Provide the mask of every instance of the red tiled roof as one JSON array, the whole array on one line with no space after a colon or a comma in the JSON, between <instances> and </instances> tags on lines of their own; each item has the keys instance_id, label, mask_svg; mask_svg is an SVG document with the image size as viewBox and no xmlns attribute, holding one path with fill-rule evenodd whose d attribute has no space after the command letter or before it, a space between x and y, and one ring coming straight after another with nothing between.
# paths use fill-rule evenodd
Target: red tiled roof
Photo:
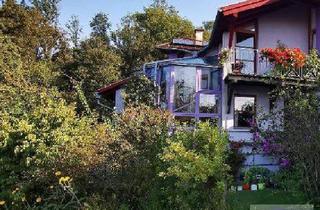
<instances>
[{"instance_id":1,"label":"red tiled roof","mask_svg":"<svg viewBox=\"0 0 320 210\"><path fill-rule=\"evenodd\" d=\"M245 1L223 7L220 9L224 16L233 15L235 15L241 12L242 12L254 9L275 3L281 1L279 0L247 0Z\"/></svg>"},{"instance_id":2,"label":"red tiled roof","mask_svg":"<svg viewBox=\"0 0 320 210\"><path fill-rule=\"evenodd\" d=\"M97 90L97 93L101 94L105 94L116 90L121 88L121 86L127 84L129 82L130 78L126 78L126 79L121 80L108 85L105 87L101 88Z\"/></svg>"}]
</instances>

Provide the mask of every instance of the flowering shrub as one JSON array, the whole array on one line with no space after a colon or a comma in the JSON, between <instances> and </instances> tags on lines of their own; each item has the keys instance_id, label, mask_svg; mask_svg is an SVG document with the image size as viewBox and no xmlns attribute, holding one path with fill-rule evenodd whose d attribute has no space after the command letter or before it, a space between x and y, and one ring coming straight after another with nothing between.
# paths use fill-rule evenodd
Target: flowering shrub
<instances>
[{"instance_id":1,"label":"flowering shrub","mask_svg":"<svg viewBox=\"0 0 320 210\"><path fill-rule=\"evenodd\" d=\"M267 59L277 67L281 67L285 69L298 68L299 68L303 67L306 63L306 56L304 52L302 52L302 50L298 48L291 48L279 47L274 49L270 48L266 48L261 50L261 58L263 59Z\"/></svg>"}]
</instances>

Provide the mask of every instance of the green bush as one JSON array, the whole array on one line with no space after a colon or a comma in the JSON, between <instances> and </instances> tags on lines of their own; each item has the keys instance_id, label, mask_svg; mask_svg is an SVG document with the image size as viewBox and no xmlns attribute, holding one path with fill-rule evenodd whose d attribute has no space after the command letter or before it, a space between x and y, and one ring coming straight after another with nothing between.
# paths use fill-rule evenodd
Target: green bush
<instances>
[{"instance_id":1,"label":"green bush","mask_svg":"<svg viewBox=\"0 0 320 210\"><path fill-rule=\"evenodd\" d=\"M164 150L160 157L164 163L165 170L159 174L169 182L169 179L173 185L166 188L169 195L169 208L184 209L222 209L224 206L224 200L223 193L225 189L225 185L228 175L229 167L226 162L228 139L227 134L216 127L212 127L209 123L202 123L193 131L178 131L172 137L168 139L168 145Z\"/></svg>"},{"instance_id":2,"label":"green bush","mask_svg":"<svg viewBox=\"0 0 320 210\"><path fill-rule=\"evenodd\" d=\"M250 169L245 172L245 179L246 179L248 183L265 183L270 180L272 174L270 170L266 168L262 167L251 167Z\"/></svg>"}]
</instances>

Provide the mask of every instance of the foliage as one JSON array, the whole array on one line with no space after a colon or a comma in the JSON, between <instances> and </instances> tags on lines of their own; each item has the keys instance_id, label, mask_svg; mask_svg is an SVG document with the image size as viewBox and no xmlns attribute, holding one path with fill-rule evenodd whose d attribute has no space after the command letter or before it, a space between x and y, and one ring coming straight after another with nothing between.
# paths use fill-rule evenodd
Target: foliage
<instances>
[{"instance_id":1,"label":"foliage","mask_svg":"<svg viewBox=\"0 0 320 210\"><path fill-rule=\"evenodd\" d=\"M52 182L52 175L55 171L62 170L67 174L74 174L74 176L81 176L85 171L86 166L98 163L96 153L100 147L96 147L99 141L101 131L98 125L94 123L93 119L87 118L77 118L74 105L67 105L57 92L43 89L38 87L30 86L25 86L22 90L8 86L1 85L1 98L10 100L1 101L1 123L0 148L1 154L0 158L1 166L1 192L6 194L8 200L16 200L16 195L11 194L10 189L20 188L27 200L34 204L35 195L46 194L46 189Z\"/></svg>"},{"instance_id":2,"label":"foliage","mask_svg":"<svg viewBox=\"0 0 320 210\"><path fill-rule=\"evenodd\" d=\"M104 199L110 201L108 205L113 204L113 209L119 209L121 205L127 205L134 209L140 209L144 208L143 203L150 199L152 189L159 189L155 187L159 181L158 173L161 162L158 156L162 151L169 134L169 130L172 120L169 114L159 109L154 109L143 105L139 107L127 107L122 114L114 116L111 127L107 131L110 141L108 144L108 150L110 151L106 156L106 162L98 167L94 169L90 181L95 192L103 192Z\"/></svg>"},{"instance_id":3,"label":"foliage","mask_svg":"<svg viewBox=\"0 0 320 210\"><path fill-rule=\"evenodd\" d=\"M125 87L125 91L124 98L126 103L129 104L136 106L141 105L139 104L144 104L148 106L154 106L155 104L155 99L157 95L157 88L152 81L150 81L147 77L143 76L133 76L135 77L131 77L129 82Z\"/></svg>"},{"instance_id":4,"label":"foliage","mask_svg":"<svg viewBox=\"0 0 320 210\"><path fill-rule=\"evenodd\" d=\"M96 14L90 23L90 28L91 26L92 30L91 36L94 37L99 37L107 43L109 44L110 43L110 39L109 34L108 34L110 30L111 24L108 17L105 13L101 12Z\"/></svg>"},{"instance_id":5,"label":"foliage","mask_svg":"<svg viewBox=\"0 0 320 210\"><path fill-rule=\"evenodd\" d=\"M59 15L58 7L61 0L31 0L32 4L41 12L42 16L46 18L50 24L57 24Z\"/></svg>"},{"instance_id":6,"label":"foliage","mask_svg":"<svg viewBox=\"0 0 320 210\"><path fill-rule=\"evenodd\" d=\"M202 38L206 41L209 41L213 28L214 24L215 21L213 20L211 21L204 21L203 23L203 27L205 31L204 32L204 37Z\"/></svg>"},{"instance_id":7,"label":"foliage","mask_svg":"<svg viewBox=\"0 0 320 210\"><path fill-rule=\"evenodd\" d=\"M218 56L219 64L219 65L223 66L228 60L230 57L230 50L226 48L225 48L221 50Z\"/></svg>"},{"instance_id":8,"label":"foliage","mask_svg":"<svg viewBox=\"0 0 320 210\"><path fill-rule=\"evenodd\" d=\"M102 87L119 79L120 76L119 67L122 61L115 51L112 47L107 45L101 38L97 37L88 39L82 42L79 49L75 50L74 53L73 58L63 64L63 70L64 74L68 76L71 80L75 80L77 84L82 82L82 90L86 99L87 99L90 108L94 108L96 104L95 94L96 90Z\"/></svg>"},{"instance_id":9,"label":"foliage","mask_svg":"<svg viewBox=\"0 0 320 210\"><path fill-rule=\"evenodd\" d=\"M19 47L19 52L23 59L29 62L36 60L36 50L40 47L44 50L45 58L51 58L51 53L57 48L63 47L64 40L63 38L56 28L50 25L45 18L41 15L39 11L33 8L26 8L22 6L15 3L15 1L6 1L4 5L0 9L0 33L7 36L11 38L14 43Z\"/></svg>"},{"instance_id":10,"label":"foliage","mask_svg":"<svg viewBox=\"0 0 320 210\"><path fill-rule=\"evenodd\" d=\"M80 36L82 32L82 28L81 28L79 19L78 17L73 15L70 19L66 25L67 30L68 28L68 32L70 39L70 40L75 48L78 48L79 46Z\"/></svg>"},{"instance_id":11,"label":"foliage","mask_svg":"<svg viewBox=\"0 0 320 210\"><path fill-rule=\"evenodd\" d=\"M296 167L292 167L294 168L288 168L282 169L276 173L272 176L272 179L274 183L276 188L284 191L295 192L303 192L303 182L301 178L302 176L302 171L301 171Z\"/></svg>"},{"instance_id":12,"label":"foliage","mask_svg":"<svg viewBox=\"0 0 320 210\"><path fill-rule=\"evenodd\" d=\"M319 100L316 94L312 90L304 91L291 87L280 90L281 96L286 102L284 109L278 111L280 114L276 121L266 118L269 125L267 129L260 133L260 137L263 147L280 159L280 164L292 170L302 172L297 174L302 182L302 187L309 197L317 200L320 196L319 191L319 185L317 179L317 175L320 169L316 163L320 161L317 154L320 152L319 135L320 137L319 128L319 108ZM291 183L293 182L298 178L294 178ZM291 180L287 180L288 183Z\"/></svg>"},{"instance_id":13,"label":"foliage","mask_svg":"<svg viewBox=\"0 0 320 210\"><path fill-rule=\"evenodd\" d=\"M162 161L167 165L166 170L160 173L160 175L167 179L174 179L174 187L171 202L171 206L180 209L219 209L223 208L223 195L227 174L229 168L226 164L226 156L228 139L226 133L225 133L217 128L212 127L209 123L199 124L199 128L194 131L178 131L173 137L168 140L168 145L161 156Z\"/></svg>"},{"instance_id":14,"label":"foliage","mask_svg":"<svg viewBox=\"0 0 320 210\"><path fill-rule=\"evenodd\" d=\"M307 76L315 77L314 78L319 80L320 78L320 73L319 75L320 69L320 63L319 54L317 50L316 49L312 49L307 57L306 64L306 73L310 75Z\"/></svg>"},{"instance_id":15,"label":"foliage","mask_svg":"<svg viewBox=\"0 0 320 210\"><path fill-rule=\"evenodd\" d=\"M229 174L230 174L235 181L238 176L240 171L240 170L245 160L246 159L244 154L241 152L241 148L243 145L243 143L241 142L230 142L230 148L228 152L227 160L226 161L230 168Z\"/></svg>"},{"instance_id":16,"label":"foliage","mask_svg":"<svg viewBox=\"0 0 320 210\"><path fill-rule=\"evenodd\" d=\"M160 6L160 7L155 5L144 9L144 11L135 13L127 16L122 19L121 27L113 33L113 41L117 47L118 52L124 62L121 68L122 74L125 77L130 75L133 72L137 70L145 63L163 58L163 56L156 48L157 45L162 43L171 41L173 38L182 37L186 37L193 38L193 27L191 22L179 16L178 12L171 7Z\"/></svg>"},{"instance_id":17,"label":"foliage","mask_svg":"<svg viewBox=\"0 0 320 210\"><path fill-rule=\"evenodd\" d=\"M266 168L262 167L251 167L250 169L245 172L245 176L247 179L249 184L250 183L265 183L270 180L271 175L272 175L271 171Z\"/></svg>"}]
</instances>

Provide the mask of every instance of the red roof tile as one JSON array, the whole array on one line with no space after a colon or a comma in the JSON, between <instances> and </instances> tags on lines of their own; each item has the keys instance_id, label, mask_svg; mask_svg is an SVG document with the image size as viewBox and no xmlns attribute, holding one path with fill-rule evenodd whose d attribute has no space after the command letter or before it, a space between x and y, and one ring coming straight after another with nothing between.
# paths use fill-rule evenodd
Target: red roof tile
<instances>
[{"instance_id":1,"label":"red roof tile","mask_svg":"<svg viewBox=\"0 0 320 210\"><path fill-rule=\"evenodd\" d=\"M221 8L221 12L222 12L224 16L233 15L235 15L241 12L247 11L252 9L256 9L260 7L261 7L281 1L279 0L247 0L245 1L234 4L229 5Z\"/></svg>"},{"instance_id":2,"label":"red roof tile","mask_svg":"<svg viewBox=\"0 0 320 210\"><path fill-rule=\"evenodd\" d=\"M126 79L121 80L108 85L105 87L101 88L97 90L97 93L101 94L105 94L116 90L121 88L121 86L127 84L129 82L130 78L126 78Z\"/></svg>"}]
</instances>

